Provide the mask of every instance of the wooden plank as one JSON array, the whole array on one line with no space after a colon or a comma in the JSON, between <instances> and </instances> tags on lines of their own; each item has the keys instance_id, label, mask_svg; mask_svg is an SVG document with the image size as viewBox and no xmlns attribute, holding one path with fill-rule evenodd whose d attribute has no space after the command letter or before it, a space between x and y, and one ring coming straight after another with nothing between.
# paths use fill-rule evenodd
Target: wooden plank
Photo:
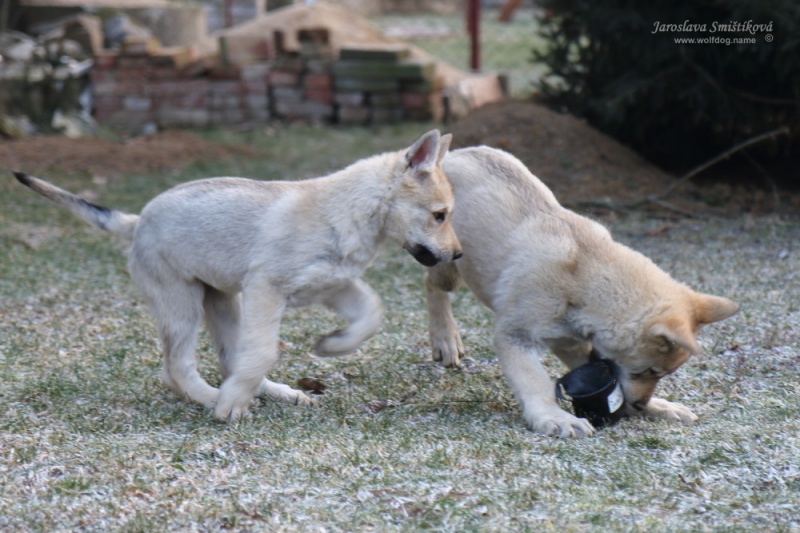
<instances>
[{"instance_id":1,"label":"wooden plank","mask_svg":"<svg viewBox=\"0 0 800 533\"><path fill-rule=\"evenodd\" d=\"M411 92L424 93L438 91L444 88L444 82L442 78L435 75L432 79L418 80L401 80L401 88L403 92Z\"/></svg>"},{"instance_id":2,"label":"wooden plank","mask_svg":"<svg viewBox=\"0 0 800 533\"><path fill-rule=\"evenodd\" d=\"M400 44L383 44L374 43L370 44L346 44L340 50L340 58L344 60L360 60L383 61L391 61L398 62L410 57L410 50L406 45Z\"/></svg>"},{"instance_id":3,"label":"wooden plank","mask_svg":"<svg viewBox=\"0 0 800 533\"><path fill-rule=\"evenodd\" d=\"M333 63L332 71L335 76L344 76L368 78L388 78L402 80L424 80L433 79L435 72L435 63L429 62L408 61L399 63L380 61L369 61L341 60Z\"/></svg>"},{"instance_id":4,"label":"wooden plank","mask_svg":"<svg viewBox=\"0 0 800 533\"><path fill-rule=\"evenodd\" d=\"M352 92L356 91L373 92L385 92L398 91L400 86L399 80L393 79L370 78L352 77L334 77L334 84L335 90L339 92Z\"/></svg>"}]
</instances>

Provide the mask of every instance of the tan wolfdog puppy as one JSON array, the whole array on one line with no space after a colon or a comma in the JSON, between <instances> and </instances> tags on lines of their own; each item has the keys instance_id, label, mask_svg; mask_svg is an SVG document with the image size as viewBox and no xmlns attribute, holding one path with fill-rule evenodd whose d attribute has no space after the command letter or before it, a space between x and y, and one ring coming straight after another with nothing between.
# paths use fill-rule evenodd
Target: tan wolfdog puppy
<instances>
[{"instance_id":1,"label":"tan wolfdog puppy","mask_svg":"<svg viewBox=\"0 0 800 533\"><path fill-rule=\"evenodd\" d=\"M19 181L68 209L89 223L132 240L128 261L131 278L147 297L158 326L164 352L163 382L181 397L214 409L216 418L233 421L245 414L254 395L267 394L298 403L311 403L302 392L264 378L278 358L278 329L284 308L322 303L347 320L347 326L321 338L314 348L318 355L338 355L352 352L379 329L382 316L380 299L359 276L372 262L382 241L398 242L426 267L460 257L460 245L449 222L454 203L451 187L440 167L452 137L434 130L420 137L408 150L372 156L326 177L296 182L261 182L238 178L213 178L183 184L154 197L137 216L93 205L42 180L17 173ZM220 389L211 386L197 373L195 349L198 332L204 318L216 345L223 382Z\"/></svg>"},{"instance_id":2,"label":"tan wolfdog puppy","mask_svg":"<svg viewBox=\"0 0 800 533\"><path fill-rule=\"evenodd\" d=\"M463 248L463 257L456 263L440 265L428 270L427 285L431 341L434 359L448 366L457 366L464 350L454 319L448 294L462 278L475 295L497 315L493 345L504 372L520 402L526 422L537 432L565 437L590 436L594 430L590 423L560 409L555 400L554 387L539 359L549 348L571 369L586 363L592 348L614 363L630 412L688 422L697 417L685 406L651 397L660 378L675 371L690 355L701 352L694 335L701 326L730 317L739 307L728 299L698 293L673 279L644 256L616 242L603 226L562 207L549 189L512 155L486 146L452 151L442 165L452 184L457 203L452 222Z\"/></svg>"}]
</instances>

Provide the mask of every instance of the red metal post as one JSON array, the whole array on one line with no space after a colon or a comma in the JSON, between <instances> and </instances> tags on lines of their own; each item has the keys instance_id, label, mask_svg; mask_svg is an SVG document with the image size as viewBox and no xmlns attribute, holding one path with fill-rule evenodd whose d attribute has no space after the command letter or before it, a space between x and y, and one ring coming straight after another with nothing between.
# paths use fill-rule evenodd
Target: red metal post
<instances>
[{"instance_id":1,"label":"red metal post","mask_svg":"<svg viewBox=\"0 0 800 533\"><path fill-rule=\"evenodd\" d=\"M470 37L470 66L473 71L480 71L480 35L479 26L480 4L480 0L467 0L467 31Z\"/></svg>"},{"instance_id":2,"label":"red metal post","mask_svg":"<svg viewBox=\"0 0 800 533\"><path fill-rule=\"evenodd\" d=\"M233 22L233 0L224 0L224 8L225 28L230 28L234 25Z\"/></svg>"}]
</instances>

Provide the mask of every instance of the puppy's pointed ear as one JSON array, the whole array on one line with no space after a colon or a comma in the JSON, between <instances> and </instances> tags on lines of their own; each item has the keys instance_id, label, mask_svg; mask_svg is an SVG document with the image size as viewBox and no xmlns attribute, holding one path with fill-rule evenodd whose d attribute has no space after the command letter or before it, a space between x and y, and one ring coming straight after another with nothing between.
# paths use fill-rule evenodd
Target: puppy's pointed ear
<instances>
[{"instance_id":1,"label":"puppy's pointed ear","mask_svg":"<svg viewBox=\"0 0 800 533\"><path fill-rule=\"evenodd\" d=\"M699 354L703 351L698 344L693 331L689 323L685 320L674 317L659 322L650 327L648 332L649 336L664 346L664 352L668 352L677 347L687 350L690 354Z\"/></svg>"},{"instance_id":2,"label":"puppy's pointed ear","mask_svg":"<svg viewBox=\"0 0 800 533\"><path fill-rule=\"evenodd\" d=\"M446 134L441 136L440 143L437 160L437 164L441 165L443 159L447 153L450 147L453 138L452 134Z\"/></svg>"},{"instance_id":3,"label":"puppy's pointed ear","mask_svg":"<svg viewBox=\"0 0 800 533\"><path fill-rule=\"evenodd\" d=\"M696 319L698 326L723 320L735 314L740 308L738 304L726 298L700 293L694 293L694 300Z\"/></svg>"},{"instance_id":4,"label":"puppy's pointed ear","mask_svg":"<svg viewBox=\"0 0 800 533\"><path fill-rule=\"evenodd\" d=\"M408 150L405 156L409 168L418 172L431 172L435 167L438 161L441 142L440 132L437 130L432 130L421 136Z\"/></svg>"}]
</instances>

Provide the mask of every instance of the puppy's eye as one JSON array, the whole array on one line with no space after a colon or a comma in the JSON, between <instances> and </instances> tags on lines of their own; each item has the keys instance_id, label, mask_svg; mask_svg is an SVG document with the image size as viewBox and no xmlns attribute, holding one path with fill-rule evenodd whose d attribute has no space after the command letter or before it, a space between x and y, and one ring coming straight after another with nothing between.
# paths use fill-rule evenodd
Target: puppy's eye
<instances>
[{"instance_id":1,"label":"puppy's eye","mask_svg":"<svg viewBox=\"0 0 800 533\"><path fill-rule=\"evenodd\" d=\"M445 222L447 216L447 212L443 210L442 211L438 211L433 213L433 216L435 220L439 223L441 223Z\"/></svg>"}]
</instances>

